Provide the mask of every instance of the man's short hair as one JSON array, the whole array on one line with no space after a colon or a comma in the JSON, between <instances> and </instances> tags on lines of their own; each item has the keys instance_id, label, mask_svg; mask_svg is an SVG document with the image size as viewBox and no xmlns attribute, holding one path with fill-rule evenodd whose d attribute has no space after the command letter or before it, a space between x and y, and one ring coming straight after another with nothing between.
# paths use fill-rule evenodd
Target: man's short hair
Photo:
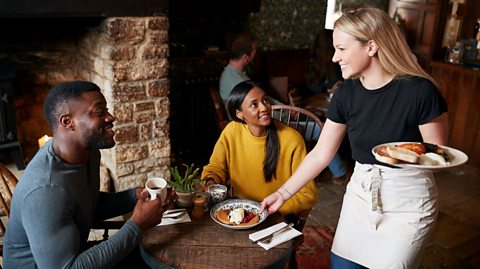
<instances>
[{"instance_id":1,"label":"man's short hair","mask_svg":"<svg viewBox=\"0 0 480 269\"><path fill-rule=\"evenodd\" d=\"M71 82L66 82L55 85L49 92L45 100L44 105L44 110L45 116L50 126L52 132L55 132L58 126L58 118L60 117L60 113L59 109L61 105L73 99L78 99L83 93L87 92L96 91L100 91L100 88L95 84L91 82L85 81L69 81Z\"/></svg>"},{"instance_id":2,"label":"man's short hair","mask_svg":"<svg viewBox=\"0 0 480 269\"><path fill-rule=\"evenodd\" d=\"M240 59L244 54L249 55L252 53L253 49L253 45L255 44L255 40L252 35L251 35L247 33L243 33L235 36L231 44L230 51L230 59Z\"/></svg>"}]
</instances>

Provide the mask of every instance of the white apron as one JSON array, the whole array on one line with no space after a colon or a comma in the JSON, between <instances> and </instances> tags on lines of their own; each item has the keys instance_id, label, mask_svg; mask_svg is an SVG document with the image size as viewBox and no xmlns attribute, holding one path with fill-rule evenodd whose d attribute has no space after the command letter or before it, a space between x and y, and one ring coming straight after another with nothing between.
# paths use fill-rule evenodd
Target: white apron
<instances>
[{"instance_id":1,"label":"white apron","mask_svg":"<svg viewBox=\"0 0 480 269\"><path fill-rule=\"evenodd\" d=\"M432 231L437 215L437 191L433 175L430 171L411 169L395 169L379 165L361 164L357 162L355 168L344 197L341 213L332 248L332 253L372 269L417 268L420 262L425 243Z\"/></svg>"}]
</instances>

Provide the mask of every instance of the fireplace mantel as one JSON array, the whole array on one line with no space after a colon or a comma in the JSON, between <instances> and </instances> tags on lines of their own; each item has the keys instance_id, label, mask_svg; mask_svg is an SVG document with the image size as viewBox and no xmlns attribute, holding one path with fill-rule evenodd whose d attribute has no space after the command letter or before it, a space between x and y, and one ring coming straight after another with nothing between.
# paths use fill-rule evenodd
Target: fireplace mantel
<instances>
[{"instance_id":1,"label":"fireplace mantel","mask_svg":"<svg viewBox=\"0 0 480 269\"><path fill-rule=\"evenodd\" d=\"M151 16L168 13L169 0L79 0L71 0L67 1L63 0L2 0L0 3L0 17L9 18L54 17L103 17L126 16Z\"/></svg>"}]
</instances>

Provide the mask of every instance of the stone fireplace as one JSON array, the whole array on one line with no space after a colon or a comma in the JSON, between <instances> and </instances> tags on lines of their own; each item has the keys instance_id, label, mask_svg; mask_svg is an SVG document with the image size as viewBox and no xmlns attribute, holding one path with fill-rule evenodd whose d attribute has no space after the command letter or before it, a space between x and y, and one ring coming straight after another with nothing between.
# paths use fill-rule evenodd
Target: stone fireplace
<instances>
[{"instance_id":1,"label":"stone fireplace","mask_svg":"<svg viewBox=\"0 0 480 269\"><path fill-rule=\"evenodd\" d=\"M102 151L102 159L112 178L115 192L143 184L149 175L153 175L169 178L170 154L169 122L168 39L168 31L169 23L167 15L159 13L147 16L122 17L61 17L21 18L0 18L0 27L3 34L0 38L0 60L3 64L7 63L15 71L14 86L17 131L26 161L30 160L38 149L37 139L45 134L52 135L43 114L43 100L51 87L60 82L77 79L91 81L100 86L107 100L109 109L116 118L115 127L115 139L117 143L114 148ZM4 15L0 5L0 15Z\"/></svg>"}]
</instances>

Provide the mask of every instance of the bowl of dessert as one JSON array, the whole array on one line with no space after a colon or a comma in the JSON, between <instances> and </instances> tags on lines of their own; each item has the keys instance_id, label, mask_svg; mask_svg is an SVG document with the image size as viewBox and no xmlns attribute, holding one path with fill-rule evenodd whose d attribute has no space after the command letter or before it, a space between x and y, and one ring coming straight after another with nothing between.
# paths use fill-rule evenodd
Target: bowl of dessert
<instances>
[{"instance_id":1,"label":"bowl of dessert","mask_svg":"<svg viewBox=\"0 0 480 269\"><path fill-rule=\"evenodd\" d=\"M216 204L211 208L210 213L211 218L217 223L222 226L226 228L237 230L242 230L251 228L261 223L266 219L268 215L267 210L260 212L260 208L261 206L259 202L254 201L247 199L228 199Z\"/></svg>"}]
</instances>

